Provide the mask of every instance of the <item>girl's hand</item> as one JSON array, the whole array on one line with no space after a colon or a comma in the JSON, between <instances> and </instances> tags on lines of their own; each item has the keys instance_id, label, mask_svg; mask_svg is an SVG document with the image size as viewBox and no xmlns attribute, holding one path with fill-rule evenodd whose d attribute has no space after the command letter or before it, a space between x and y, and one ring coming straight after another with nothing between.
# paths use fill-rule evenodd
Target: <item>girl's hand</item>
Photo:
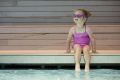
<instances>
[{"instance_id":1,"label":"girl's hand","mask_svg":"<svg viewBox=\"0 0 120 80\"><path fill-rule=\"evenodd\" d=\"M95 49L94 50L93 48L92 53L97 53Z\"/></svg>"},{"instance_id":2,"label":"girl's hand","mask_svg":"<svg viewBox=\"0 0 120 80\"><path fill-rule=\"evenodd\" d=\"M66 53L71 53L71 51L72 50L68 49L67 48Z\"/></svg>"}]
</instances>

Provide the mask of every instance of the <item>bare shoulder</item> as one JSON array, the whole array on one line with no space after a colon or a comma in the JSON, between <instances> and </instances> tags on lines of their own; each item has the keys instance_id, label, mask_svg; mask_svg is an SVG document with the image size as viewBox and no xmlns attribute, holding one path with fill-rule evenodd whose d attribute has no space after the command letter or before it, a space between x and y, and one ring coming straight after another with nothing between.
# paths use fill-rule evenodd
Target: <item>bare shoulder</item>
<instances>
[{"instance_id":1,"label":"bare shoulder","mask_svg":"<svg viewBox=\"0 0 120 80\"><path fill-rule=\"evenodd\" d=\"M86 25L86 31L91 34L93 33L90 27L91 26Z\"/></svg>"},{"instance_id":2,"label":"bare shoulder","mask_svg":"<svg viewBox=\"0 0 120 80\"><path fill-rule=\"evenodd\" d=\"M91 31L90 26L86 25L86 29L87 31Z\"/></svg>"},{"instance_id":3,"label":"bare shoulder","mask_svg":"<svg viewBox=\"0 0 120 80\"><path fill-rule=\"evenodd\" d=\"M69 33L73 33L74 31L74 27L71 27L69 31Z\"/></svg>"}]
</instances>

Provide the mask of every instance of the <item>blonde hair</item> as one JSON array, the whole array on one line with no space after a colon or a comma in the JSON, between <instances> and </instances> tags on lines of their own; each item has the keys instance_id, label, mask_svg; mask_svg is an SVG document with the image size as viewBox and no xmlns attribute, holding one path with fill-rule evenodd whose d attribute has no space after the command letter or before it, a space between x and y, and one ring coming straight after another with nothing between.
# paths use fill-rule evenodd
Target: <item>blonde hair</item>
<instances>
[{"instance_id":1,"label":"blonde hair","mask_svg":"<svg viewBox=\"0 0 120 80\"><path fill-rule=\"evenodd\" d=\"M91 13L88 11L84 9L77 9L73 10L74 12L78 11L82 11L87 18L91 16Z\"/></svg>"}]
</instances>

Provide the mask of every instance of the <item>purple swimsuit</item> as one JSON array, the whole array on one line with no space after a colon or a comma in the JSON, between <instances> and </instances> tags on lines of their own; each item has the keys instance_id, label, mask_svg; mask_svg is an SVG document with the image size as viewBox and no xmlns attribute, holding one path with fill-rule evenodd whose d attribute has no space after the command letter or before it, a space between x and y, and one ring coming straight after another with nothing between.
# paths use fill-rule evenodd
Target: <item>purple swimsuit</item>
<instances>
[{"instance_id":1,"label":"purple swimsuit","mask_svg":"<svg viewBox=\"0 0 120 80\"><path fill-rule=\"evenodd\" d=\"M76 31L74 32L73 37L73 44L79 44L82 48L86 45L89 45L90 41L90 39L88 33L87 34L86 30L85 28L85 32L81 33L76 33Z\"/></svg>"}]
</instances>

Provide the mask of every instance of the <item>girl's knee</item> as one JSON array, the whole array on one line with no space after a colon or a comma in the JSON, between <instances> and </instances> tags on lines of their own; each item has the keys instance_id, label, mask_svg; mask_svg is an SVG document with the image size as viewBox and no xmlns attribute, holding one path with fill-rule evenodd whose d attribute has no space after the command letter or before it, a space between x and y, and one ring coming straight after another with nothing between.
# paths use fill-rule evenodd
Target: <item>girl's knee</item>
<instances>
[{"instance_id":1,"label":"girl's knee","mask_svg":"<svg viewBox=\"0 0 120 80\"><path fill-rule=\"evenodd\" d=\"M74 47L75 52L82 52L82 48L79 46L81 45L75 44Z\"/></svg>"},{"instance_id":2,"label":"girl's knee","mask_svg":"<svg viewBox=\"0 0 120 80\"><path fill-rule=\"evenodd\" d=\"M80 45L76 44L74 45L74 49L81 49Z\"/></svg>"},{"instance_id":3,"label":"girl's knee","mask_svg":"<svg viewBox=\"0 0 120 80\"><path fill-rule=\"evenodd\" d=\"M90 47L87 45L83 47L83 51L84 53L88 53L90 51Z\"/></svg>"}]
</instances>

